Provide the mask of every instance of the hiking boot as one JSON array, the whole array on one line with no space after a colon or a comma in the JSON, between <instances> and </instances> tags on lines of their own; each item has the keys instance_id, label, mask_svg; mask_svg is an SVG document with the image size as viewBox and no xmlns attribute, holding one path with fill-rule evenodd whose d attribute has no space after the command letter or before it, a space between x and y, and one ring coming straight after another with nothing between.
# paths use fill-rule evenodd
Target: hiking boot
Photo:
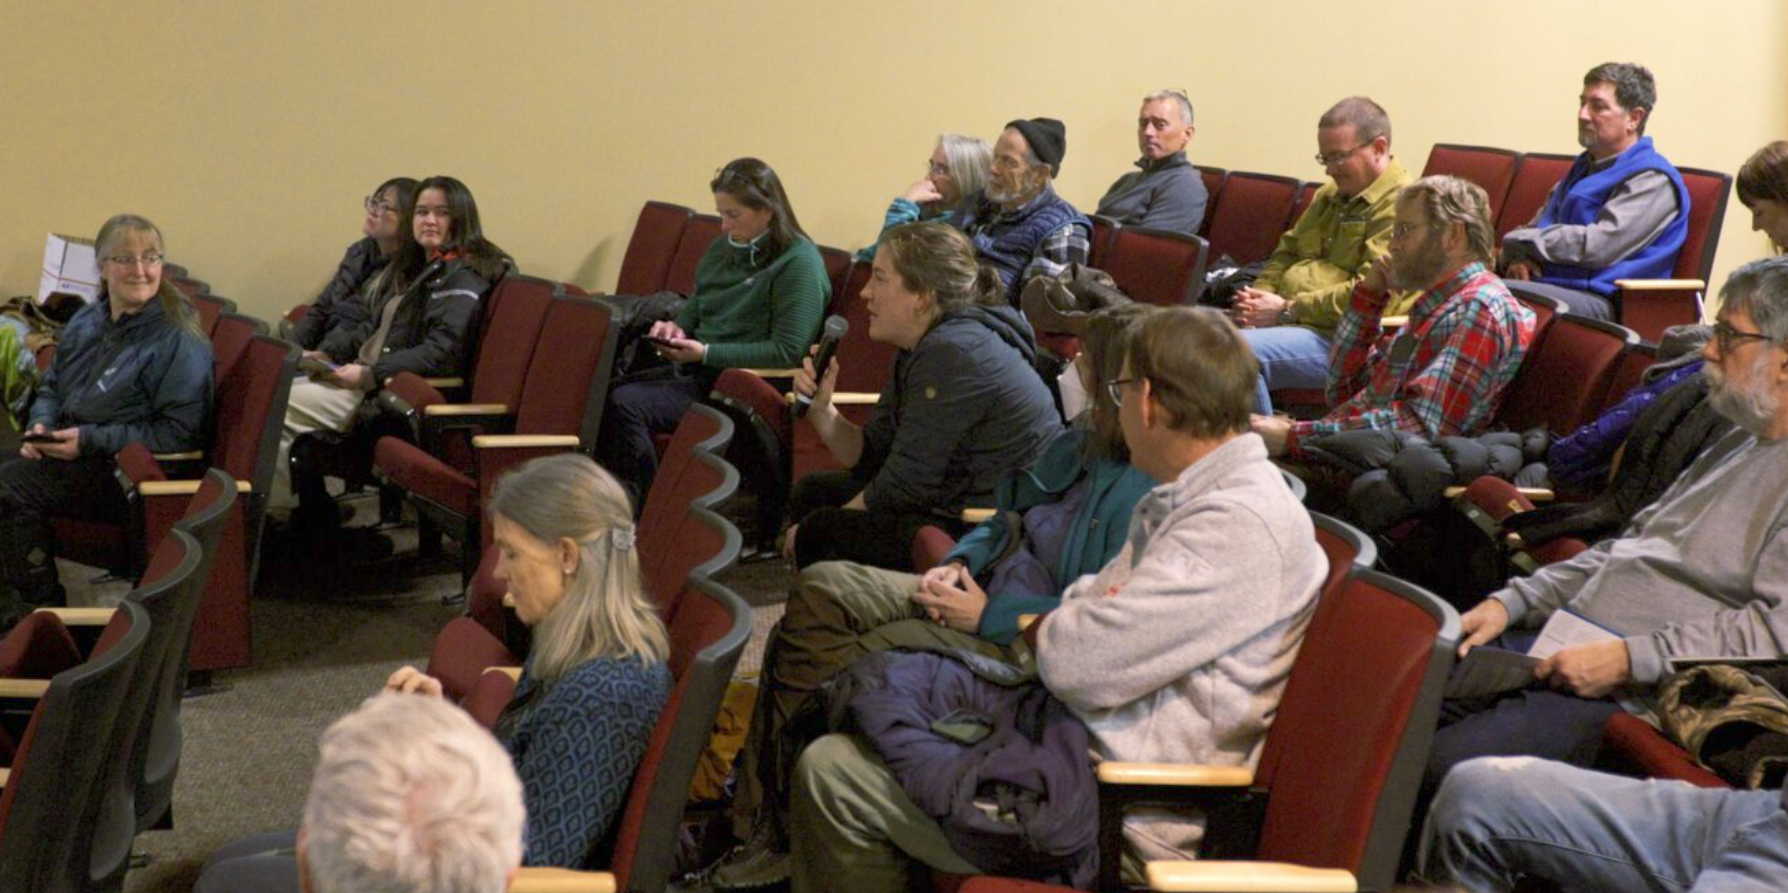
<instances>
[{"instance_id":1,"label":"hiking boot","mask_svg":"<svg viewBox=\"0 0 1788 893\"><path fill-rule=\"evenodd\" d=\"M763 888L787 882L792 874L792 860L784 848L754 845L756 840L732 848L706 872L714 887L720 890L750 890Z\"/></svg>"}]
</instances>

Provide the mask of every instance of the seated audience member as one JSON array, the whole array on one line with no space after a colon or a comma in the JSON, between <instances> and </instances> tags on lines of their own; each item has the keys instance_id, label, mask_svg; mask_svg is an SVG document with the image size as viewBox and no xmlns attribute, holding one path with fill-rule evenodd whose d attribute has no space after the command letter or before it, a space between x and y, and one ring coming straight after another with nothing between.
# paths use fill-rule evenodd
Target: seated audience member
<instances>
[{"instance_id":1,"label":"seated audience member","mask_svg":"<svg viewBox=\"0 0 1788 893\"><path fill-rule=\"evenodd\" d=\"M881 567L908 567L912 535L929 523L960 533L962 508L992 505L995 485L1008 471L1031 465L1062 425L1049 391L1032 364L1036 350L1031 326L1006 300L991 266L977 264L968 238L941 223L906 224L884 234L863 294L870 316L869 338L899 347L892 371L864 428L845 419L831 401L838 368L851 358L836 357L817 386L810 357L793 381L795 391L812 399L806 418L847 471L814 473L798 481L791 498L791 516L799 522L788 531L784 549L800 568L823 560L849 560Z\"/></svg>"},{"instance_id":2,"label":"seated audience member","mask_svg":"<svg viewBox=\"0 0 1788 893\"><path fill-rule=\"evenodd\" d=\"M54 516L122 523L130 509L115 476L114 453L137 441L156 453L203 449L212 394L213 355L191 304L162 275L164 240L150 221L134 215L117 215L103 225L94 243L101 277L98 299L75 313L61 333L53 363L39 385L28 412L25 438L16 457L0 461L0 630L8 629L35 607L62 603L64 595L57 577L49 518Z\"/></svg>"},{"instance_id":3,"label":"seated audience member","mask_svg":"<svg viewBox=\"0 0 1788 893\"><path fill-rule=\"evenodd\" d=\"M1585 74L1578 113L1578 141L1586 151L1578 157L1530 225L1512 230L1503 237L1502 260L1505 278L1525 283L1516 287L1560 298L1574 314L1602 319L1618 317L1615 281L1625 278L1670 278L1687 234L1688 192L1678 172L1643 133L1655 106L1656 88L1650 71L1632 63L1603 63Z\"/></svg>"},{"instance_id":4,"label":"seated audience member","mask_svg":"<svg viewBox=\"0 0 1788 893\"><path fill-rule=\"evenodd\" d=\"M1283 236L1252 285L1238 291L1232 313L1262 368L1256 396L1256 413L1271 413L1269 390L1323 388L1329 376L1331 341L1356 287L1388 250L1396 196L1413 178L1390 154L1391 124L1383 108L1368 98L1355 96L1336 103L1319 118L1317 160L1332 179L1318 190L1307 210ZM1412 297L1403 294L1389 299L1386 315L1406 313Z\"/></svg>"},{"instance_id":5,"label":"seated audience member","mask_svg":"<svg viewBox=\"0 0 1788 893\"><path fill-rule=\"evenodd\" d=\"M1399 429L1432 437L1479 434L1495 414L1507 385L1512 381L1536 329L1534 312L1514 298L1487 265L1493 260L1494 240L1484 190L1464 180L1446 175L1424 178L1402 190L1396 202L1389 254L1375 263L1355 289L1335 332L1327 394L1336 407L1320 420L1295 422L1279 417L1255 415L1252 422L1273 455L1300 455L1299 442L1309 437L1360 428ZM1392 341L1381 344L1383 314L1391 299L1391 288L1416 297L1406 327Z\"/></svg>"},{"instance_id":6,"label":"seated audience member","mask_svg":"<svg viewBox=\"0 0 1788 893\"><path fill-rule=\"evenodd\" d=\"M1099 203L1096 214L1116 219L1120 224L1147 227L1195 235L1203 222L1208 196L1201 174L1187 159L1186 149L1195 132L1193 106L1185 93L1177 90L1162 90L1145 96L1138 119L1137 139L1142 156L1136 163L1138 171L1125 174L1113 183Z\"/></svg>"},{"instance_id":7,"label":"seated audience member","mask_svg":"<svg viewBox=\"0 0 1788 893\"><path fill-rule=\"evenodd\" d=\"M1072 263L1086 263L1090 246L1091 222L1055 191L1053 183L1066 152L1065 126L1061 121L1046 117L1011 121L995 143L987 187L947 222L970 236L977 259L992 265L1005 289L1006 301L1016 308L1025 281L1036 275L1054 276Z\"/></svg>"},{"instance_id":8,"label":"seated audience member","mask_svg":"<svg viewBox=\"0 0 1788 893\"><path fill-rule=\"evenodd\" d=\"M1777 140L1758 150L1741 166L1736 179L1736 192L1741 203L1752 213L1752 230L1766 233L1778 254L1788 245L1788 141Z\"/></svg>"},{"instance_id":9,"label":"seated audience member","mask_svg":"<svg viewBox=\"0 0 1788 893\"><path fill-rule=\"evenodd\" d=\"M1519 888L1599 891L1684 890L1700 892L1780 890L1788 873L1788 794L1772 790L1711 790L1680 781L1629 779L1532 758L1490 758L1470 761L1454 769L1440 789L1423 836L1419 873L1430 881L1456 884L1475 893L1505 893Z\"/></svg>"},{"instance_id":10,"label":"seated audience member","mask_svg":"<svg viewBox=\"0 0 1788 893\"><path fill-rule=\"evenodd\" d=\"M358 420L358 411L387 380L403 371L426 377L463 375L470 358L470 343L483 297L511 263L508 255L484 237L475 201L467 186L452 177L434 175L417 186L410 228L395 257L368 287L375 313L351 329L338 327L325 336L317 349L304 352L304 358L331 366L293 382L275 465L268 510L276 517L289 516L296 503L289 458L296 437L314 431L352 432ZM325 502L319 481L307 487L309 498ZM317 512L334 507L311 506Z\"/></svg>"},{"instance_id":11,"label":"seated audience member","mask_svg":"<svg viewBox=\"0 0 1788 893\"><path fill-rule=\"evenodd\" d=\"M821 562L804 570L792 589L786 612L771 634L750 730L741 753L731 813L737 838L743 842L706 873L717 888L748 889L785 881L788 877L787 788L792 763L807 740L791 729L790 720L812 703L820 686L862 654L893 648L957 647L1001 657L1018 633L1018 615L1051 610L1068 584L1099 569L1121 549L1134 505L1155 483L1130 465L1117 418L1117 408L1102 383L1119 377L1123 355L1122 339L1155 308L1133 305L1096 314L1087 325L1081 351L1073 365L1096 402L1053 441L1035 465L1006 475L997 491L997 514L967 535L937 568L923 576L846 562Z\"/></svg>"},{"instance_id":12,"label":"seated audience member","mask_svg":"<svg viewBox=\"0 0 1788 893\"><path fill-rule=\"evenodd\" d=\"M672 365L649 371L615 387L609 396L597 458L627 487L636 507L642 504L657 470L658 456L652 435L673 431L691 403L706 397L721 370L733 367L782 368L795 366L815 339L831 294L831 281L817 248L800 226L778 175L765 163L752 157L728 162L710 183L723 233L707 248L696 270L695 291L674 320L653 323L647 337L663 340L656 350Z\"/></svg>"},{"instance_id":13,"label":"seated audience member","mask_svg":"<svg viewBox=\"0 0 1788 893\"><path fill-rule=\"evenodd\" d=\"M1121 375L1105 383L1113 392L1132 464L1160 484L1138 502L1120 553L1095 574L1083 575L1064 591L1060 605L1039 619L1034 654L1041 682L1088 726L1097 759L1254 766L1308 622L1326 566L1308 517L1247 425L1255 364L1234 327L1208 307L1156 310L1130 339ZM870 744L850 735L827 735L807 748L795 769L790 820L794 893L906 891L911 859L950 873L975 873L973 864L953 850L938 825L915 806ZM1125 833L1132 847L1144 857L1187 856L1202 836L1201 816L1157 813L1130 816Z\"/></svg>"},{"instance_id":14,"label":"seated audience member","mask_svg":"<svg viewBox=\"0 0 1788 893\"><path fill-rule=\"evenodd\" d=\"M1751 262L1733 273L1722 290L1716 334L1703 350L1710 405L1741 428L1709 447L1657 501L1637 514L1622 536L1508 584L1462 616L1462 653L1487 643L1526 651L1539 626L1565 610L1611 632L1606 639L1566 647L1539 664L1533 686L1501 696L1446 702L1427 771L1431 789L1455 765L1477 756L1532 755L1589 766L1600 744L1603 721L1627 704L1638 705L1669 672L1669 659L1690 656L1777 657L1788 640L1788 614L1783 583L1788 577L1788 438L1788 258Z\"/></svg>"},{"instance_id":15,"label":"seated audience member","mask_svg":"<svg viewBox=\"0 0 1788 893\"><path fill-rule=\"evenodd\" d=\"M500 557L496 572L514 599L516 616L533 630L533 644L514 696L494 728L521 780L528 817L524 865L600 869L606 859L599 846L623 805L635 771L670 692L668 633L642 588L631 512L619 484L585 456L565 454L533 460L500 480L488 506ZM387 691L440 698L440 681L405 666L387 680ZM226 851L232 856L266 850L247 841Z\"/></svg>"},{"instance_id":16,"label":"seated audience member","mask_svg":"<svg viewBox=\"0 0 1788 893\"><path fill-rule=\"evenodd\" d=\"M969 136L947 133L940 136L928 163L927 175L914 183L892 202L886 212L882 231L907 223L925 221L948 222L985 188L993 151L983 140ZM873 261L876 246L870 245L857 252L856 259L865 263Z\"/></svg>"},{"instance_id":17,"label":"seated audience member","mask_svg":"<svg viewBox=\"0 0 1788 893\"><path fill-rule=\"evenodd\" d=\"M352 328L361 324L372 314L364 288L391 260L403 243L402 234L413 204L416 180L406 177L397 177L387 181L365 199L364 238L350 245L343 257L333 278L293 329L291 340L304 350L316 349L326 335L337 328Z\"/></svg>"},{"instance_id":18,"label":"seated audience member","mask_svg":"<svg viewBox=\"0 0 1788 893\"><path fill-rule=\"evenodd\" d=\"M278 891L333 893L504 893L521 861L525 818L522 787L501 745L462 711L439 701L383 693L328 727L319 743L320 757L304 810L300 831L256 836L226 847L209 860L194 889L198 893L272 893Z\"/></svg>"}]
</instances>

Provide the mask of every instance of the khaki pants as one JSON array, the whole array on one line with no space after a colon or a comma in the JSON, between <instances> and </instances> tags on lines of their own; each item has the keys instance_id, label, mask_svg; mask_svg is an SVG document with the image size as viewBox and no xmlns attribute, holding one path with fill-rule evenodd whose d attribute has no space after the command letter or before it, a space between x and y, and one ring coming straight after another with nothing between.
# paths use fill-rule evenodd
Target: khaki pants
<instances>
[{"instance_id":1,"label":"khaki pants","mask_svg":"<svg viewBox=\"0 0 1788 893\"><path fill-rule=\"evenodd\" d=\"M318 382L302 375L293 382L276 458L268 505L269 512L277 517L287 517L296 506L297 500L292 491L289 458L293 443L299 435L325 429L341 433L347 432L356 409L366 395L361 391L336 387Z\"/></svg>"},{"instance_id":2,"label":"khaki pants","mask_svg":"<svg viewBox=\"0 0 1788 893\"><path fill-rule=\"evenodd\" d=\"M941 828L913 803L870 744L852 735L824 735L807 747L795 769L790 819L793 865L790 893L907 893L914 859L938 871L962 875L979 874L977 869L952 850Z\"/></svg>"},{"instance_id":3,"label":"khaki pants","mask_svg":"<svg viewBox=\"0 0 1788 893\"><path fill-rule=\"evenodd\" d=\"M789 782L797 757L816 731L804 723L796 729L791 720L808 707L822 684L865 654L895 648L930 650L947 647L1003 656L1000 646L922 619L923 613L909 598L918 585L919 576L846 562L817 562L801 572L791 592L785 615L772 632L766 651L760 687L743 750L732 811L735 833L742 840L750 839L754 830L779 832L787 815ZM758 828L760 822L773 823L767 828Z\"/></svg>"}]
</instances>

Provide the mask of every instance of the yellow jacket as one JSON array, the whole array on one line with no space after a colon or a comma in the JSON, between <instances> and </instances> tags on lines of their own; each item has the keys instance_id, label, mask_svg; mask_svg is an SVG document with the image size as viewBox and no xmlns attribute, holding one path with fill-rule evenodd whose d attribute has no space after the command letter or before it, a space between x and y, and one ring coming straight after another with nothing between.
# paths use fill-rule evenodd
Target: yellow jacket
<instances>
[{"instance_id":1,"label":"yellow jacket","mask_svg":"<svg viewBox=\"0 0 1788 893\"><path fill-rule=\"evenodd\" d=\"M1396 196L1414 178L1394 158L1381 176L1357 196L1342 196L1332 180L1319 189L1307 210L1282 237L1253 286L1282 296L1292 302L1297 323L1331 334L1348 305L1352 290L1378 258L1388 253ZM1417 292L1395 294L1385 309L1386 316L1406 314Z\"/></svg>"}]
</instances>

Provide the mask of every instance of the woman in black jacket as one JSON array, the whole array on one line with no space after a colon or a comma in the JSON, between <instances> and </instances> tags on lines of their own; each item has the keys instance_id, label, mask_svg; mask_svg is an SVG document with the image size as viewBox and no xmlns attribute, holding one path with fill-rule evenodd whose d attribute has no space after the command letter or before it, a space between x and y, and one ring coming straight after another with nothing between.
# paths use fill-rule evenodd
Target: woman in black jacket
<instances>
[{"instance_id":1,"label":"woman in black jacket","mask_svg":"<svg viewBox=\"0 0 1788 893\"><path fill-rule=\"evenodd\" d=\"M310 376L294 381L276 463L268 510L274 518L288 517L295 505L288 461L292 444L299 435L322 429L347 434L353 428L359 407L387 380L405 370L426 377L463 375L469 362L471 341L483 297L511 264L507 255L483 236L475 201L465 185L452 177L434 176L417 184L408 236L387 268L371 284L373 315L353 328L338 328L324 337L318 348L303 354Z\"/></svg>"},{"instance_id":2,"label":"woman in black jacket","mask_svg":"<svg viewBox=\"0 0 1788 893\"><path fill-rule=\"evenodd\" d=\"M290 340L307 350L316 349L326 335L338 328L351 329L365 321L371 314L370 295L365 288L388 264L404 243L417 183L412 177L397 177L386 181L364 199L365 213L362 238L348 247L332 279L292 329Z\"/></svg>"},{"instance_id":3,"label":"woman in black jacket","mask_svg":"<svg viewBox=\"0 0 1788 893\"><path fill-rule=\"evenodd\" d=\"M138 441L154 452L201 450L212 393L212 351L190 303L162 276L164 244L160 231L145 218L121 214L107 221L95 240L102 281L98 300L77 312L62 331L53 365L39 386L18 456L0 462L0 629L7 629L36 606L62 602L47 522L52 515L118 522L128 509L114 474L113 454Z\"/></svg>"},{"instance_id":4,"label":"woman in black jacket","mask_svg":"<svg viewBox=\"0 0 1788 893\"><path fill-rule=\"evenodd\" d=\"M993 268L978 264L972 244L962 232L940 223L911 223L884 231L862 299L868 301L870 338L901 348L869 421L861 429L843 417L830 401L838 367L850 358L839 356L816 386L810 359L794 380L795 391L813 397L806 417L847 472L819 472L799 481L790 500L799 526L791 529L784 548L800 567L822 560L849 560L881 567L908 567L912 534L931 523L961 534L963 508L993 506L995 484L1009 471L1030 466L1063 425L1047 387L1033 366L1035 343L1029 322L1005 300L1005 290Z\"/></svg>"}]
</instances>

